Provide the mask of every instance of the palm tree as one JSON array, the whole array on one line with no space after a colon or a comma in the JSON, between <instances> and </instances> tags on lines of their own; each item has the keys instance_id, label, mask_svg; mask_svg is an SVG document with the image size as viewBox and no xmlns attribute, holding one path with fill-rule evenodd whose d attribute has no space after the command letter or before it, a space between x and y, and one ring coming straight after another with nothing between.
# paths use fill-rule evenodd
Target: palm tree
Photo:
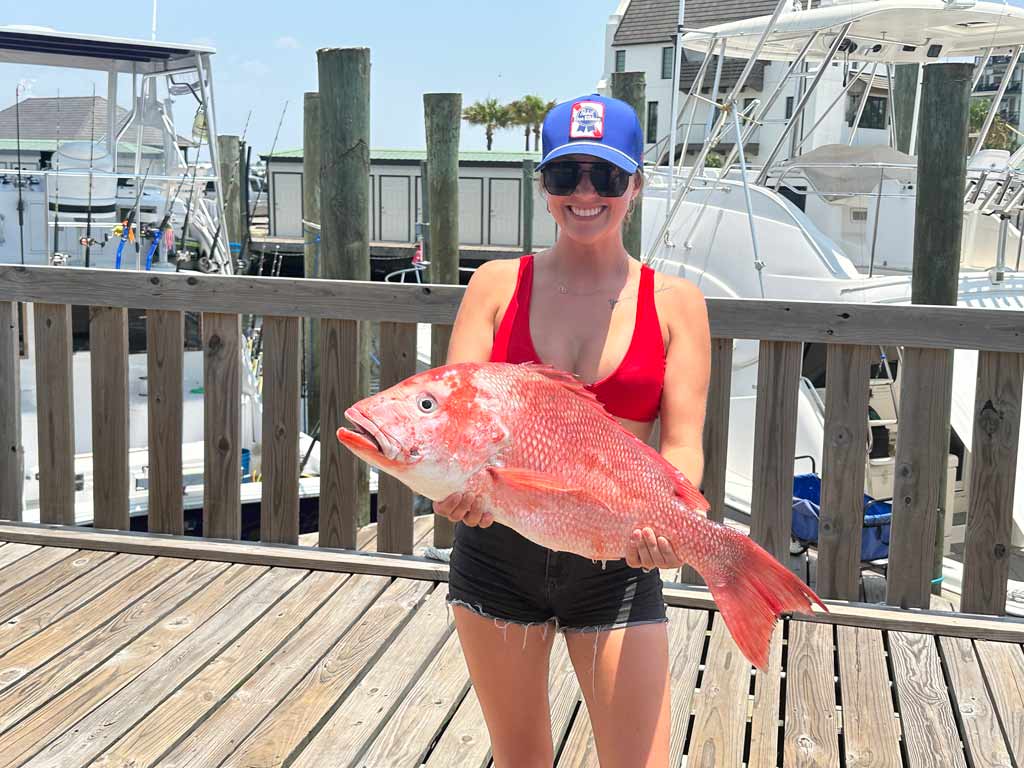
<instances>
[{"instance_id":1,"label":"palm tree","mask_svg":"<svg viewBox=\"0 0 1024 768\"><path fill-rule=\"evenodd\" d=\"M485 130L487 150L491 151L495 129L508 127L512 119L512 115L508 106L500 105L496 99L492 98L480 102L476 102L463 110L463 119L473 125L483 125Z\"/></svg>"},{"instance_id":2,"label":"palm tree","mask_svg":"<svg viewBox=\"0 0 1024 768\"><path fill-rule=\"evenodd\" d=\"M525 151L529 151L530 134L534 124L531 110L525 99L522 99L511 102L508 106L511 116L511 124L524 127Z\"/></svg>"},{"instance_id":3,"label":"palm tree","mask_svg":"<svg viewBox=\"0 0 1024 768\"><path fill-rule=\"evenodd\" d=\"M534 145L534 151L538 151L540 147L541 130L544 118L550 110L556 106L555 100L545 102L540 97L534 96L526 96L523 101L531 100L532 105L533 121Z\"/></svg>"}]
</instances>

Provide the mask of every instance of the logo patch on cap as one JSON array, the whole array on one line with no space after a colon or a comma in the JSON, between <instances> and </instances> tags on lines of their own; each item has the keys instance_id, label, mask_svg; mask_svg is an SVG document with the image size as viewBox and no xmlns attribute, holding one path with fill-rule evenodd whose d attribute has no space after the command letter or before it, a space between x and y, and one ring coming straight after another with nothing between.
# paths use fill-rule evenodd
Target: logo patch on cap
<instances>
[{"instance_id":1,"label":"logo patch on cap","mask_svg":"<svg viewBox=\"0 0 1024 768\"><path fill-rule=\"evenodd\" d=\"M604 103L592 101L580 101L572 105L569 139L599 139L603 138L604 118Z\"/></svg>"}]
</instances>

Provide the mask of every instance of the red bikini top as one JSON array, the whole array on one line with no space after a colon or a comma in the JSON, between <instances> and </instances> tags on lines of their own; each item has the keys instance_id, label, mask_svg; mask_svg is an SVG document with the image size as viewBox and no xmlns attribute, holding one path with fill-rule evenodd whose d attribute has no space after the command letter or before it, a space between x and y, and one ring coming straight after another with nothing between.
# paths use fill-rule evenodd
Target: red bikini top
<instances>
[{"instance_id":1,"label":"red bikini top","mask_svg":"<svg viewBox=\"0 0 1024 768\"><path fill-rule=\"evenodd\" d=\"M652 422L658 414L664 381L665 351L654 299L654 270L642 265L634 330L630 344L622 361L612 373L587 387L613 416L641 422ZM533 277L533 255L521 256L516 288L494 340L490 362L542 362L536 352L531 338L529 316Z\"/></svg>"}]
</instances>

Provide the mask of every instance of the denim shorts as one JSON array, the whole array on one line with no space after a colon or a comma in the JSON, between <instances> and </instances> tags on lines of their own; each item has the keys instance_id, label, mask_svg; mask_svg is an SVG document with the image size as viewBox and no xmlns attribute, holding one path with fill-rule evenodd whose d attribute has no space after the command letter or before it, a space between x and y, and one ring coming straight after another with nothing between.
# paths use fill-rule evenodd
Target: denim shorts
<instances>
[{"instance_id":1,"label":"denim shorts","mask_svg":"<svg viewBox=\"0 0 1024 768\"><path fill-rule=\"evenodd\" d=\"M448 603L465 607L484 617L525 625L555 622L556 628L565 631L599 631L667 621L666 607L663 599L661 573L657 570L648 572L628 566L624 560L608 561L604 564L567 552L556 552L526 539L511 529L496 523L487 528L471 527L459 523L456 527L450 564Z\"/></svg>"}]
</instances>

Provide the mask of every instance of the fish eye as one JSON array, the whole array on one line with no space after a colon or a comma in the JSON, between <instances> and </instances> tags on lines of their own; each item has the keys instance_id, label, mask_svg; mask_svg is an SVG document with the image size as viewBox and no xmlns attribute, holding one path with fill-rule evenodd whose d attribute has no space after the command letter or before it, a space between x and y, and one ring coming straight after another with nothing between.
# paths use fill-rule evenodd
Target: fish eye
<instances>
[{"instance_id":1,"label":"fish eye","mask_svg":"<svg viewBox=\"0 0 1024 768\"><path fill-rule=\"evenodd\" d=\"M432 413L437 409L438 405L437 401L429 394L424 393L417 396L417 405L420 411L424 413Z\"/></svg>"}]
</instances>

